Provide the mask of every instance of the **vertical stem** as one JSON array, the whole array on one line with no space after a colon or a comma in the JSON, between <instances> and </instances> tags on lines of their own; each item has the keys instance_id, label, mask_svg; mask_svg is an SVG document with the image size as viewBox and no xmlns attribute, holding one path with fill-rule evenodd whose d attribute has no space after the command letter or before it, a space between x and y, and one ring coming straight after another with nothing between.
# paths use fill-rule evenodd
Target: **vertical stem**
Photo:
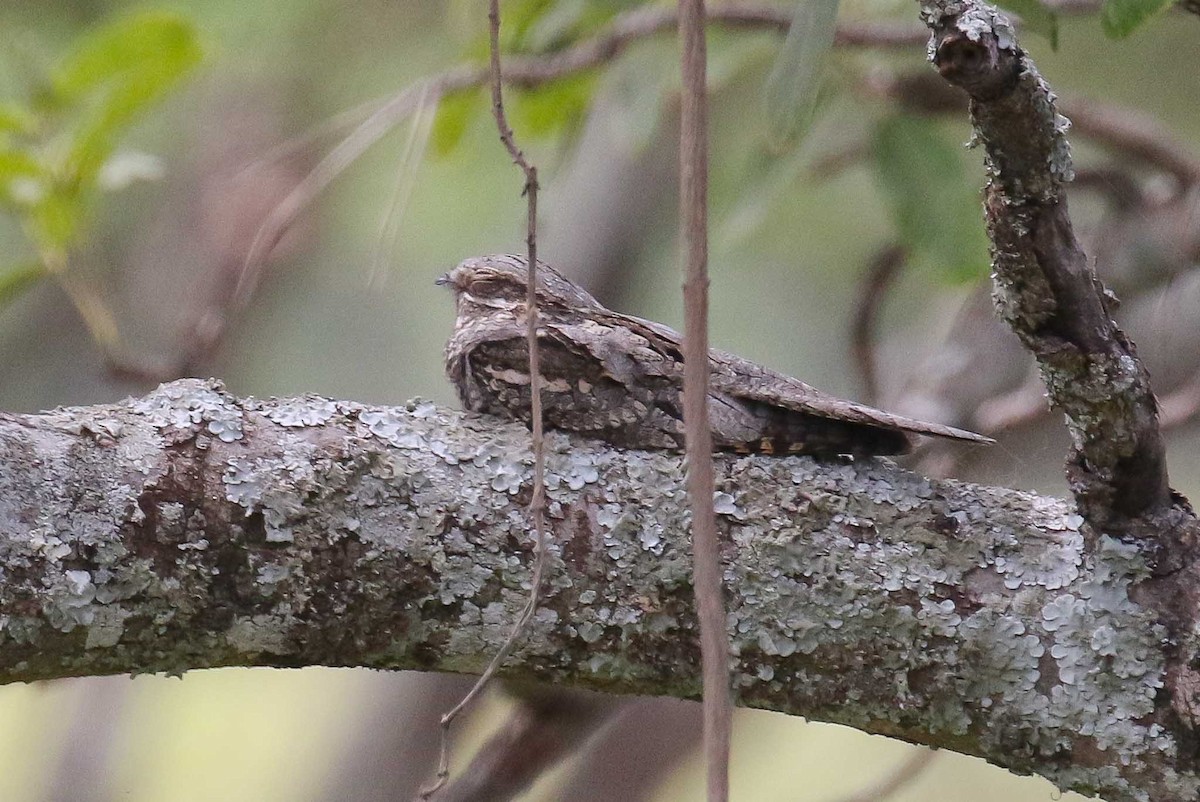
<instances>
[{"instance_id":1,"label":"vertical stem","mask_svg":"<svg viewBox=\"0 0 1200 802\"><path fill-rule=\"evenodd\" d=\"M527 199L527 232L526 335L528 348L531 402L531 446L534 459L533 482L530 509L536 540L536 556L529 609L530 616L536 611L542 576L544 572L547 548L544 523L545 487L544 429L539 347L537 337L538 322L537 287L537 205L539 186L537 169L518 146L504 110L499 42L499 0L489 0L491 89L494 116L501 139L514 162L523 171L525 178L523 193Z\"/></svg>"},{"instance_id":2,"label":"vertical stem","mask_svg":"<svg viewBox=\"0 0 1200 802\"><path fill-rule=\"evenodd\" d=\"M527 244L528 251L526 297L527 333L531 400L531 444L534 460L533 483L530 511L535 537L535 554L530 583L530 594L509 635L474 685L457 705L442 717L440 755L435 782L420 791L417 798L428 801L449 779L449 729L452 723L485 688L525 632L538 608L547 559L547 546L544 520L545 494L544 443L539 352L537 337L538 315L536 289L537 266L536 225L538 182L536 169L517 145L503 107L501 62L499 48L499 0L489 0L490 75L493 112L500 138L513 160L523 171L525 178L523 193L528 199Z\"/></svg>"},{"instance_id":3,"label":"vertical stem","mask_svg":"<svg viewBox=\"0 0 1200 802\"><path fill-rule=\"evenodd\" d=\"M727 801L732 709L729 685L729 651L719 550L713 505L714 485L711 433L708 416L709 350L707 339L708 286L707 263L707 186L708 182L705 13L703 0L679 0L679 28L682 78L680 164L680 224L685 256L684 412L694 561L694 586L700 626L703 679L704 729L708 801Z\"/></svg>"}]
</instances>

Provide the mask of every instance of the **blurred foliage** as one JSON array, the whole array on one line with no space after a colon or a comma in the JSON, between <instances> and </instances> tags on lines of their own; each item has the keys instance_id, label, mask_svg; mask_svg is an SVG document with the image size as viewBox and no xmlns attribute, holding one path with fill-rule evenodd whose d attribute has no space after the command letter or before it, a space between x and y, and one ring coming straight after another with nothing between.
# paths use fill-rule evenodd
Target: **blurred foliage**
<instances>
[{"instance_id":1,"label":"blurred foliage","mask_svg":"<svg viewBox=\"0 0 1200 802\"><path fill-rule=\"evenodd\" d=\"M25 98L4 100L0 105L0 209L20 222L36 260L0 273L0 306L10 301L41 277L52 275L67 283L68 253L79 242L99 195L160 174L155 159L144 154L118 152L118 143L136 121L167 94L199 63L202 53L196 29L182 17L168 12L150 11L118 18L81 36L64 55L44 73L31 75ZM115 324L101 302L75 282L65 286L100 344L111 347L115 342Z\"/></svg>"},{"instance_id":2,"label":"blurred foliage","mask_svg":"<svg viewBox=\"0 0 1200 802\"><path fill-rule=\"evenodd\" d=\"M7 268L5 272L0 273L0 310L4 306L45 275L45 267L39 262L27 262L19 265Z\"/></svg>"},{"instance_id":3,"label":"blurred foliage","mask_svg":"<svg viewBox=\"0 0 1200 802\"><path fill-rule=\"evenodd\" d=\"M1173 0L1104 0L1101 11L1100 18L1102 29L1110 38L1124 38L1148 22L1173 4Z\"/></svg>"},{"instance_id":4,"label":"blurred foliage","mask_svg":"<svg viewBox=\"0 0 1200 802\"><path fill-rule=\"evenodd\" d=\"M593 72L586 72L561 79L534 89L508 93L508 105L512 112L513 124L534 137L546 137L559 134L569 136L578 131L592 102L597 83L597 75Z\"/></svg>"},{"instance_id":5,"label":"blurred foliage","mask_svg":"<svg viewBox=\"0 0 1200 802\"><path fill-rule=\"evenodd\" d=\"M827 56L833 44L839 7L839 0L811 0L797 3L788 34L780 48L775 64L764 86L764 100L769 136L777 148L800 136L807 127L815 105Z\"/></svg>"},{"instance_id":6,"label":"blurred foliage","mask_svg":"<svg viewBox=\"0 0 1200 802\"><path fill-rule=\"evenodd\" d=\"M484 98L485 92L479 88L452 93L441 99L436 114L431 135L434 156L443 157L451 155L462 140L469 126L491 100Z\"/></svg>"},{"instance_id":7,"label":"blurred foliage","mask_svg":"<svg viewBox=\"0 0 1200 802\"><path fill-rule=\"evenodd\" d=\"M987 242L980 205L980 194L967 174L959 146L942 133L937 122L930 119L898 114L883 118L875 127L872 143L875 175L886 198L901 241L911 252L936 266L947 281L971 281L983 278L988 260Z\"/></svg>"},{"instance_id":8,"label":"blurred foliage","mask_svg":"<svg viewBox=\"0 0 1200 802\"><path fill-rule=\"evenodd\" d=\"M1015 13L1020 16L1024 29L1037 33L1047 38L1053 50L1057 50L1058 46L1059 25L1058 16L1053 9L1044 5L1038 0L998 0L997 5L1001 8Z\"/></svg>"},{"instance_id":9,"label":"blurred foliage","mask_svg":"<svg viewBox=\"0 0 1200 802\"><path fill-rule=\"evenodd\" d=\"M639 0L506 0L501 6L501 44L504 51L513 52L544 53L560 50L596 32L621 12L645 4ZM487 52L485 36L482 46L485 56Z\"/></svg>"}]
</instances>

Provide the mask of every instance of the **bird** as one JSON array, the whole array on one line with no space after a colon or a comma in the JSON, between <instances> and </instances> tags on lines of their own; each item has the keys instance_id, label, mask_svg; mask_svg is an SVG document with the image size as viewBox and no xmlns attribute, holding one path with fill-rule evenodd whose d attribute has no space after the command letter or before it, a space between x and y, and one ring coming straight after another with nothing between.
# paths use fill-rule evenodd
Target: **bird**
<instances>
[{"instance_id":1,"label":"bird","mask_svg":"<svg viewBox=\"0 0 1200 802\"><path fill-rule=\"evenodd\" d=\"M662 324L611 310L540 259L536 268L537 328L544 426L607 442L621 449L678 450L684 449L682 335ZM725 351L709 349L708 411L714 451L805 456L828 459L902 454L912 449L916 434L983 444L992 439L961 429L901 416L830 395L800 381ZM435 281L453 292L457 316L445 350L445 370L465 410L530 423L531 414L527 319L527 260L521 256L503 254L468 258Z\"/></svg>"}]
</instances>

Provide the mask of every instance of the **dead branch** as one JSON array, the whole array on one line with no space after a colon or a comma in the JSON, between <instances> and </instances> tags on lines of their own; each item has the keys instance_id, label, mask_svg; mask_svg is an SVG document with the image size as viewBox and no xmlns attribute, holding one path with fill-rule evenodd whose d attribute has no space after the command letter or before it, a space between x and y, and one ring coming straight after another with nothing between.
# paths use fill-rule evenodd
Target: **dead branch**
<instances>
[{"instance_id":1,"label":"dead branch","mask_svg":"<svg viewBox=\"0 0 1200 802\"><path fill-rule=\"evenodd\" d=\"M906 248L898 244L890 244L874 255L860 284L858 297L851 325L851 350L864 389L862 397L867 404L878 404L880 396L875 354L875 335L877 318L888 293L899 273L903 270L908 257Z\"/></svg>"}]
</instances>

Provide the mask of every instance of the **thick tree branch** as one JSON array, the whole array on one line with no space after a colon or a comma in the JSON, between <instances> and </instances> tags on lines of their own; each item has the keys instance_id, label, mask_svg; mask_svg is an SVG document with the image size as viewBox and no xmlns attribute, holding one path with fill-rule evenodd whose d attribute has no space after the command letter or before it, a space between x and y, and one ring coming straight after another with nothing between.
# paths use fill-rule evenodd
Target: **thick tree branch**
<instances>
[{"instance_id":1,"label":"thick tree branch","mask_svg":"<svg viewBox=\"0 0 1200 802\"><path fill-rule=\"evenodd\" d=\"M1075 446L1068 460L1068 480L1082 513L1100 531L1129 530L1140 521L1151 522L1138 533L1150 539L1159 534L1163 518L1177 513L1168 481L1165 454L1149 378L1132 345L1111 318L1109 307L1116 301L1098 282L1074 234L1064 188L1074 175L1065 133L1070 123L1056 111L1056 98L1017 43L1008 21L987 4L955 0L931 0L922 4L922 15L933 33L929 56L944 78L968 92L975 133L985 149L989 178L985 198L985 215L992 245L996 304L1002 316L1036 358L1053 405L1063 411Z\"/></svg>"},{"instance_id":2,"label":"thick tree branch","mask_svg":"<svg viewBox=\"0 0 1200 802\"><path fill-rule=\"evenodd\" d=\"M311 397L264 402L233 399L214 384L187 379L125 404L0 418L0 682L112 673L170 672L223 665L350 665L478 673L505 638L528 593L530 455L525 427L451 413L424 402L393 410ZM1138 550L1104 535L1087 555L1084 523L1068 503L1018 492L924 479L877 460L826 466L806 458L720 457L716 463L738 703L826 720L971 754L1112 800L1191 798L1199 789L1190 727L1167 704L1180 694L1157 613L1138 600L1158 598ZM616 692L696 697L700 689L681 459L668 453L627 452L549 432L546 475L552 543L547 598L503 674Z\"/></svg>"}]
</instances>

